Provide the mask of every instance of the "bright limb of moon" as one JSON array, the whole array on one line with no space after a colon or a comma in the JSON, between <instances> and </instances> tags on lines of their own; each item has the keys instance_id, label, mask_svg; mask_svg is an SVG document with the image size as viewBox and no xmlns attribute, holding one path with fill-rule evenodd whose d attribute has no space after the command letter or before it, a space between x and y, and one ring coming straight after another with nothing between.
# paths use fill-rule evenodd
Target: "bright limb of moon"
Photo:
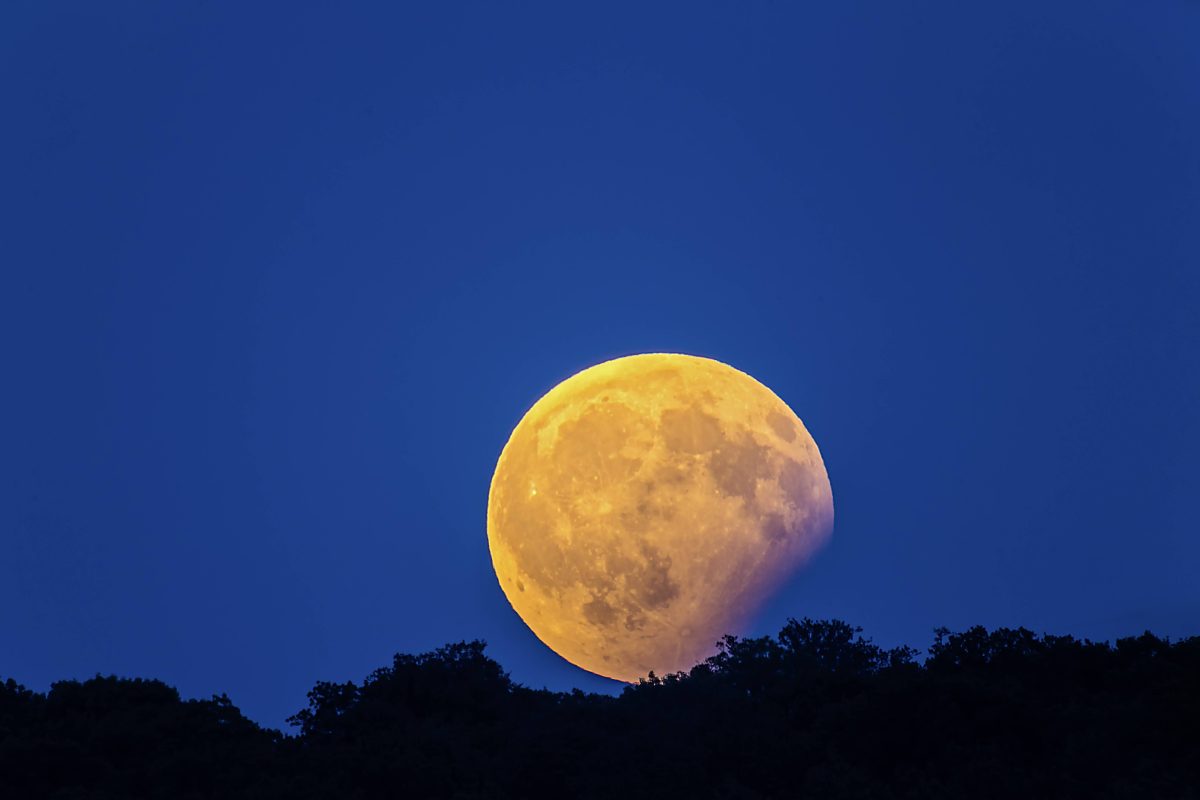
<instances>
[{"instance_id":1,"label":"bright limb of moon","mask_svg":"<svg viewBox=\"0 0 1200 800\"><path fill-rule=\"evenodd\" d=\"M584 370L557 385L525 414L502 451L491 483L487 517L488 543L500 585L515 611L547 646L577 666L628 682L649 673L684 671L712 653L720 636L739 632L763 601L830 538L833 519L832 491L819 450L797 415L772 391L748 375L715 360L679 354L648 354L619 358Z\"/></svg>"}]
</instances>

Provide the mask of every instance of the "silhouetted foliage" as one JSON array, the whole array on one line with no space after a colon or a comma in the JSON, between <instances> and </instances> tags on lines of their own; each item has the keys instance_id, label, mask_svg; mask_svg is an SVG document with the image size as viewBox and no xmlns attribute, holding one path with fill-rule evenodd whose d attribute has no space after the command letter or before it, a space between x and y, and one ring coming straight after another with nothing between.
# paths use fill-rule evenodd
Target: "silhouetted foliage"
<instances>
[{"instance_id":1,"label":"silhouetted foliage","mask_svg":"<svg viewBox=\"0 0 1200 800\"><path fill-rule=\"evenodd\" d=\"M243 717L226 696L182 702L175 690L157 681L104 678L56 683L44 696L9 681L0 684L0 796L26 798L392 798L639 798L643 797L790 798L1200 797L1200 638L1172 642L1147 634L1109 644L1009 629L938 630L924 662L912 648L881 649L843 621L792 620L774 637L723 639L717 654L687 673L648 677L616 697L529 689L514 683L478 641L451 645L420 655L399 655L359 683L318 683L308 695L308 706L290 718L294 736L263 729Z\"/></svg>"},{"instance_id":2,"label":"silhouetted foliage","mask_svg":"<svg viewBox=\"0 0 1200 800\"><path fill-rule=\"evenodd\" d=\"M0 797L110 798L164 796L187 798L252 796L264 773L275 764L277 733L263 730L243 717L227 696L182 702L176 690L157 681L97 677L84 682L56 682L45 696L27 691L10 680L0 687Z\"/></svg>"}]
</instances>

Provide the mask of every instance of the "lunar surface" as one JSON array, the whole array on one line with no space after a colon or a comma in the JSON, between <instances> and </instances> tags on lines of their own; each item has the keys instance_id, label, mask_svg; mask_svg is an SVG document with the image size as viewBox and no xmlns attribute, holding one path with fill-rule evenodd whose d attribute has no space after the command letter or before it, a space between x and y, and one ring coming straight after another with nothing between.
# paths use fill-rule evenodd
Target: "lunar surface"
<instances>
[{"instance_id":1,"label":"lunar surface","mask_svg":"<svg viewBox=\"0 0 1200 800\"><path fill-rule=\"evenodd\" d=\"M590 368L557 385L527 412L503 449L491 484L487 520L490 551L500 584L513 608L543 642L573 664L605 676L632 682L652 670L660 674L687 669L712 654L721 635L739 632L761 603L831 536L833 517L831 486L818 448L798 417L770 389L732 367L710 359L676 354L648 354L616 359Z\"/></svg>"}]
</instances>

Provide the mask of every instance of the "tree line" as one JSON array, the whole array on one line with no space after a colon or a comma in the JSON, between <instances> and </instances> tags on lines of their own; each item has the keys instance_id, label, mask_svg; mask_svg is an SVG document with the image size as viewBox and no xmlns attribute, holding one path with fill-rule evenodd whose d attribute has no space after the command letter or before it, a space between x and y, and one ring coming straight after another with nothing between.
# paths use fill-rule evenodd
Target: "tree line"
<instances>
[{"instance_id":1,"label":"tree line","mask_svg":"<svg viewBox=\"0 0 1200 800\"><path fill-rule=\"evenodd\" d=\"M938 631L924 658L911 648L881 649L844 621L790 620L775 637L723 639L717 654L685 673L648 677L616 696L531 689L514 682L478 641L452 644L424 654L401 654L357 683L317 682L286 734L248 721L225 695L189 701L161 681L104 677L56 683L43 695L9 680L0 684L0 798L100 798L673 798L1200 798L1200 636L1175 642L1149 634L1108 643L1036 634L1024 629Z\"/></svg>"}]
</instances>

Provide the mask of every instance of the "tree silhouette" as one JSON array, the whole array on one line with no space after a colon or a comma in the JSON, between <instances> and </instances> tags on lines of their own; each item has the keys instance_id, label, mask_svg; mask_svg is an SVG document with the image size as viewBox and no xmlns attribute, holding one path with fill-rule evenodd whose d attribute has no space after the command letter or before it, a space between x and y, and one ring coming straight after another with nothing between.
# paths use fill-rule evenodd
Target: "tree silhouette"
<instances>
[{"instance_id":1,"label":"tree silhouette","mask_svg":"<svg viewBox=\"0 0 1200 800\"><path fill-rule=\"evenodd\" d=\"M8 680L0 684L0 796L24 798L560 798L716 797L720 798L1200 797L1200 638L1173 642L1148 634L1107 644L1016 629L937 631L924 661L910 648L881 649L845 621L790 620L775 637L724 637L716 654L686 673L649 676L615 696L531 689L514 683L479 641L452 644L421 655L402 654L358 683L317 682L306 707L290 718L292 736L264 729L244 718L228 697L186 701L162 682L105 677L56 683L43 695Z\"/></svg>"}]
</instances>

